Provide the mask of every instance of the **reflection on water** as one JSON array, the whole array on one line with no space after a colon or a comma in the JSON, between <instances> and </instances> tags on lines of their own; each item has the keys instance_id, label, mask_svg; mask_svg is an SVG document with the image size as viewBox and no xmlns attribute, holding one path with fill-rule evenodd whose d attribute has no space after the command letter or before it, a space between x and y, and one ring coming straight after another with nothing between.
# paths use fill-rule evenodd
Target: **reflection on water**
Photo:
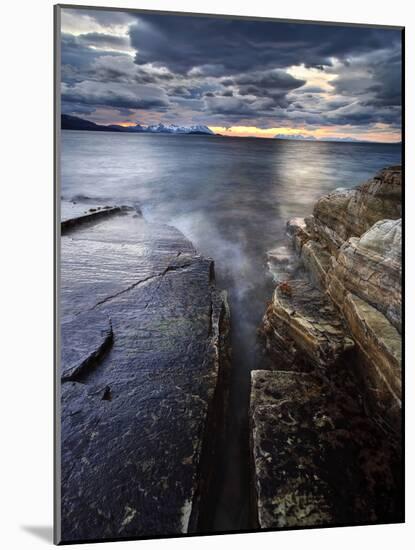
<instances>
[{"instance_id":1,"label":"reflection on water","mask_svg":"<svg viewBox=\"0 0 415 550\"><path fill-rule=\"evenodd\" d=\"M229 432L222 467L222 490L217 505L215 530L247 529L250 525L249 498L248 428L249 372L255 366L255 341L257 328L272 290L272 278L267 266L267 252L285 245L285 222L291 217L309 215L316 198L337 187L351 187L366 179L385 166L400 163L400 145L298 142L272 140L195 136L147 135L62 131L62 198L83 201L87 197L95 203L138 205L148 219L175 225L190 239L201 253L214 259L218 286L228 289L232 320L233 367L230 397Z\"/></svg>"}]
</instances>

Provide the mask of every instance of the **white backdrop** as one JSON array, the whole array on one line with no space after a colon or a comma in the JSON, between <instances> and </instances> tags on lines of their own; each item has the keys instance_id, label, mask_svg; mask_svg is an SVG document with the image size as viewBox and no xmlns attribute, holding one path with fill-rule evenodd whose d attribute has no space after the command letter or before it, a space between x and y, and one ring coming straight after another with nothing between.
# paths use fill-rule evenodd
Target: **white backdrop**
<instances>
[{"instance_id":1,"label":"white backdrop","mask_svg":"<svg viewBox=\"0 0 415 550\"><path fill-rule=\"evenodd\" d=\"M52 75L53 45L52 38L53 0L10 0L2 4L0 39L2 43L0 125L2 167L0 178L1 269L0 306L0 384L1 430L0 473L1 517L0 545L7 550L24 550L51 544L52 508L52 436L53 420L52 397L52 351L53 339L52 262L53 240L52 211L53 182L52 115L53 104ZM407 465L415 464L413 435L415 431L414 406L414 350L411 342L414 338L414 256L410 251L415 238L414 189L413 135L415 94L414 85L415 20L407 0L367 2L356 0L341 2L318 0L294 0L284 3L262 0L114 0L86 1L81 4L260 16L399 25L406 25L407 75L407 182L406 196L407 204L407 285L406 294L407 316ZM374 547L379 550L397 547L408 548L410 539L415 540L414 485L414 467L407 467L407 525L349 528L151 541L117 543L108 548L130 548L138 545L143 549L182 549L215 547L219 549L278 546L282 548L335 549ZM99 546L84 545L85 549Z\"/></svg>"}]
</instances>

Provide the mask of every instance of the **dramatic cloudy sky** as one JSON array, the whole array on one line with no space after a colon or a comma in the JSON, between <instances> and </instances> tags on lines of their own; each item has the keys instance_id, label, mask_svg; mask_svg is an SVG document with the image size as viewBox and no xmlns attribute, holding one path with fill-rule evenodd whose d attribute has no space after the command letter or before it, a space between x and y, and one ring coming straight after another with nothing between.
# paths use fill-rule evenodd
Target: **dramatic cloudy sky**
<instances>
[{"instance_id":1,"label":"dramatic cloudy sky","mask_svg":"<svg viewBox=\"0 0 415 550\"><path fill-rule=\"evenodd\" d=\"M400 141L401 134L401 35L399 30L281 23L277 22L149 14L110 11L62 9L62 112L104 124L151 124L159 122L182 124L204 124L223 134L271 137L278 133L298 133L320 137L328 136L350 137L382 141Z\"/></svg>"}]
</instances>

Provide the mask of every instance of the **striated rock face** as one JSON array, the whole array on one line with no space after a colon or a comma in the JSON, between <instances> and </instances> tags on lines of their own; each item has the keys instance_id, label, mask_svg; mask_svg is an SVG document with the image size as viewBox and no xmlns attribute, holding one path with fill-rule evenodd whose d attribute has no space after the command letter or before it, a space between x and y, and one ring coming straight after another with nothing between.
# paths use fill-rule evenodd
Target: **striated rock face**
<instances>
[{"instance_id":1,"label":"striated rock face","mask_svg":"<svg viewBox=\"0 0 415 550\"><path fill-rule=\"evenodd\" d=\"M296 252L300 253L303 246L311 237L307 227L306 221L302 218L294 218L287 221L287 233L291 236Z\"/></svg>"},{"instance_id":2,"label":"striated rock face","mask_svg":"<svg viewBox=\"0 0 415 550\"><path fill-rule=\"evenodd\" d=\"M401 376L400 359L394 350L401 347L401 333L402 223L399 217L401 210L401 167L393 167L381 171L376 177L355 189L336 191L319 200L314 210L314 215L303 221L297 219L289 224L289 232L293 235L295 247L299 252L302 263L311 282L328 295L337 308L357 346L357 371L366 382L362 386L366 394L367 403L382 421L394 427L395 432L400 432L401 418ZM367 328L371 326L379 327L377 335ZM378 219L383 215L387 219Z\"/></svg>"},{"instance_id":3,"label":"striated rock face","mask_svg":"<svg viewBox=\"0 0 415 550\"><path fill-rule=\"evenodd\" d=\"M111 209L113 213L71 224L71 231L61 239L61 363L62 367L61 402L61 541L66 542L95 539L166 535L203 530L211 472L215 465L215 454L222 432L229 361L229 313L225 294L215 288L213 261L198 255L191 244L174 228L146 223L135 211Z\"/></svg>"},{"instance_id":4,"label":"striated rock face","mask_svg":"<svg viewBox=\"0 0 415 550\"><path fill-rule=\"evenodd\" d=\"M353 294L347 293L343 307L344 312L351 334L356 342L358 374L363 381L362 387L369 399L373 411L379 419L391 425L395 433L399 436L401 420L401 396L402 388L401 355L402 344L400 334L377 309Z\"/></svg>"},{"instance_id":5,"label":"striated rock face","mask_svg":"<svg viewBox=\"0 0 415 550\"><path fill-rule=\"evenodd\" d=\"M314 230L321 238L326 240L328 245L335 249L350 237L361 235L371 228L377 221L385 219L397 219L401 217L401 166L395 166L381 171L372 179L353 189L339 189L321 198L314 207Z\"/></svg>"},{"instance_id":6,"label":"striated rock face","mask_svg":"<svg viewBox=\"0 0 415 550\"><path fill-rule=\"evenodd\" d=\"M340 189L319 200L310 218L289 220L287 229L299 258L300 265L287 280L280 282L266 311L260 331L264 349L263 371L253 371L251 399L251 435L258 520L260 527L300 526L402 521L403 513L401 469L401 227L401 168L393 167L381 171L376 177L353 190Z\"/></svg>"},{"instance_id":7,"label":"striated rock face","mask_svg":"<svg viewBox=\"0 0 415 550\"><path fill-rule=\"evenodd\" d=\"M266 337L266 344L271 355L277 359L275 367L285 370L293 365L300 366L304 370L314 367L328 367L334 364L337 358L346 350L354 346L353 341L347 336L343 325L335 309L327 297L306 280L296 279L279 285L275 290L272 301L265 316L262 329Z\"/></svg>"},{"instance_id":8,"label":"striated rock face","mask_svg":"<svg viewBox=\"0 0 415 550\"><path fill-rule=\"evenodd\" d=\"M401 287L402 267L401 252L402 248L401 233L401 219L398 220L383 220L378 222L359 238L351 238L340 248L337 258L333 258L332 269L328 271L327 289L330 295L337 305L341 308L347 293L351 292L369 303L382 312L400 333L401 327Z\"/></svg>"}]
</instances>

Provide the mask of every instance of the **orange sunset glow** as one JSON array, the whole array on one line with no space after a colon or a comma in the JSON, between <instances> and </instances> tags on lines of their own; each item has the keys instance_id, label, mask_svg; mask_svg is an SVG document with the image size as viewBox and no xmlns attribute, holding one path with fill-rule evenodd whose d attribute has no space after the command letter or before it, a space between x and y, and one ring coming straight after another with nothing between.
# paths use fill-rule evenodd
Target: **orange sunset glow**
<instances>
[{"instance_id":1,"label":"orange sunset glow","mask_svg":"<svg viewBox=\"0 0 415 550\"><path fill-rule=\"evenodd\" d=\"M267 138L272 139L277 135L281 136L286 135L288 139L292 135L296 135L300 134L306 137L313 137L318 140L333 139L353 138L359 140L387 143L397 143L401 140L401 136L400 132L389 132L384 129L380 128L378 132L369 131L357 134L342 131L337 128L321 128L312 131L304 128L296 128L296 129L285 127L259 128L252 126L244 126L222 127L209 125L210 129L217 134L229 137L248 137Z\"/></svg>"}]
</instances>

